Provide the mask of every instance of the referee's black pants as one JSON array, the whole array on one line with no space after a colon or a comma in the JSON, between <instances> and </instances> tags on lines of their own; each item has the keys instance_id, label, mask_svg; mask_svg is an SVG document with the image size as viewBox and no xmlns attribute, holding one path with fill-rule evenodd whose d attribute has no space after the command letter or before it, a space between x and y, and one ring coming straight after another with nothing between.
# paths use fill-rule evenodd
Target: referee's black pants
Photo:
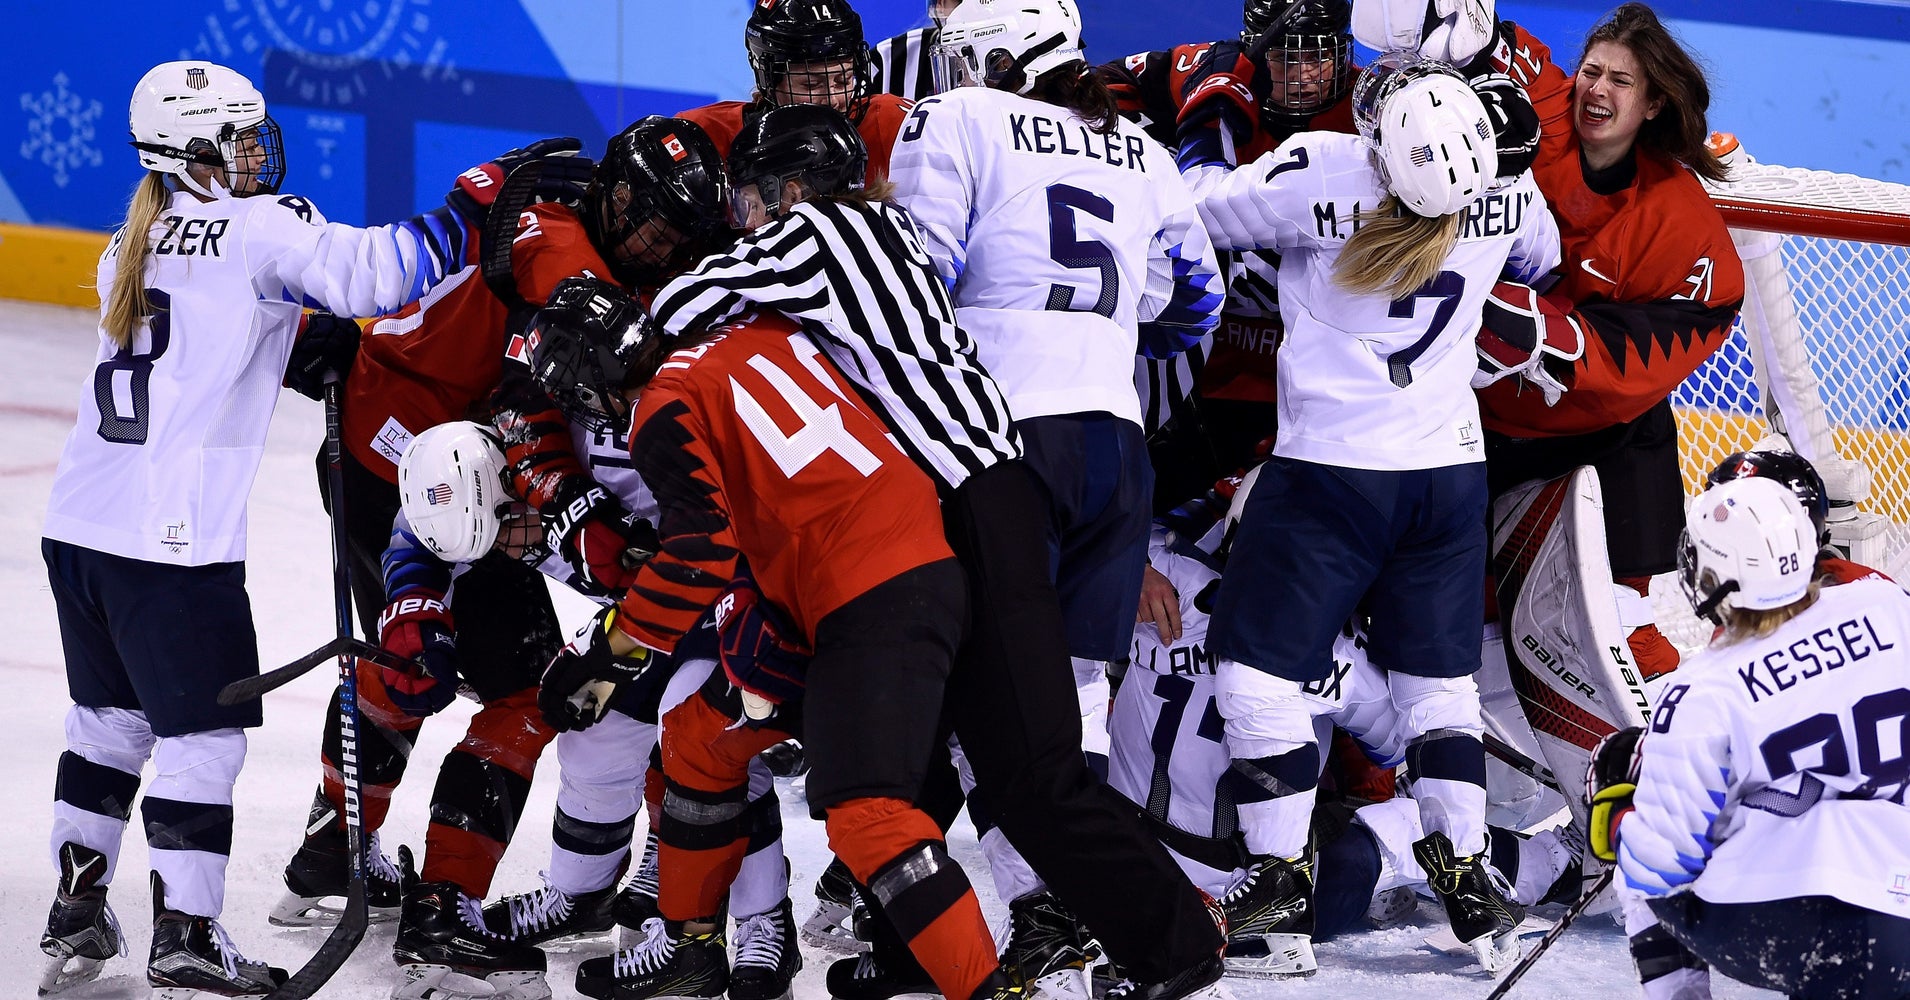
<instances>
[{"instance_id":1,"label":"referee's black pants","mask_svg":"<svg viewBox=\"0 0 1910 1000\"><path fill-rule=\"evenodd\" d=\"M947 693L948 712L977 782L974 796L1052 891L1084 922L1128 976L1141 983L1160 982L1212 958L1224 942L1203 898L1146 825L1139 809L1091 772L1084 761L1078 702L1057 590L1050 579L1047 502L1038 481L1022 461L1009 461L972 476L943 500L946 537L968 577L971 628L957 656Z\"/></svg>"}]
</instances>

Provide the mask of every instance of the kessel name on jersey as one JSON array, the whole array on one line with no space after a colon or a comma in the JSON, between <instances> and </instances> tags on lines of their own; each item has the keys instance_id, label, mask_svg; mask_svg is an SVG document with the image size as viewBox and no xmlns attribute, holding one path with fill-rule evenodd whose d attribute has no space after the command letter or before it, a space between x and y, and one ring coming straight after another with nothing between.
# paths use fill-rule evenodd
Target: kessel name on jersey
<instances>
[{"instance_id":1,"label":"kessel name on jersey","mask_svg":"<svg viewBox=\"0 0 1910 1000\"><path fill-rule=\"evenodd\" d=\"M1480 240L1511 236L1519 231L1534 198L1534 189L1523 186L1487 194L1476 201L1467 209L1460 236L1460 240ZM1338 240L1348 238L1359 229L1359 216L1367 207L1356 201L1346 211L1334 200L1313 202L1312 209L1317 238Z\"/></svg>"},{"instance_id":2,"label":"kessel name on jersey","mask_svg":"<svg viewBox=\"0 0 1910 1000\"><path fill-rule=\"evenodd\" d=\"M1006 111L1004 118L1011 150L1017 153L1074 157L1105 162L1109 165L1146 173L1144 140L1139 136L1119 133L1103 134L1094 132L1078 121L1064 121L1038 114Z\"/></svg>"}]
</instances>

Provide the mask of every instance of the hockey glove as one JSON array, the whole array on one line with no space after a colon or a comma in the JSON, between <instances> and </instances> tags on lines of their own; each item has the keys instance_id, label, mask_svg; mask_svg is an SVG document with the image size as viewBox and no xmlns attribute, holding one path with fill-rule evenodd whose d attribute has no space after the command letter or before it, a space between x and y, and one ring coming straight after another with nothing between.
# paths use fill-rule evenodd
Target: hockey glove
<instances>
[{"instance_id":1,"label":"hockey glove","mask_svg":"<svg viewBox=\"0 0 1910 1000\"><path fill-rule=\"evenodd\" d=\"M538 707L547 725L558 732L586 729L603 718L620 685L637 679L656 661L654 651L640 645L631 655L621 656L612 653L608 634L615 624L616 608L606 608L585 624L551 662L543 674L538 693Z\"/></svg>"},{"instance_id":2,"label":"hockey glove","mask_svg":"<svg viewBox=\"0 0 1910 1000\"><path fill-rule=\"evenodd\" d=\"M578 576L611 594L620 593L636 570L656 552L660 542L652 524L628 511L620 501L586 476L576 474L560 484L553 499L543 512L547 547L562 556Z\"/></svg>"},{"instance_id":3,"label":"hockey glove","mask_svg":"<svg viewBox=\"0 0 1910 1000\"><path fill-rule=\"evenodd\" d=\"M1629 727L1605 737L1593 751L1586 779L1589 811L1588 849L1595 857L1609 864L1617 860L1619 822L1632 810L1641 761L1640 746L1644 731L1642 727Z\"/></svg>"},{"instance_id":4,"label":"hockey glove","mask_svg":"<svg viewBox=\"0 0 1910 1000\"><path fill-rule=\"evenodd\" d=\"M298 335L293 345L284 375L283 385L315 401L323 400L325 372L336 372L342 379L350 370L357 354L362 332L354 320L316 311L303 317Z\"/></svg>"},{"instance_id":5,"label":"hockey glove","mask_svg":"<svg viewBox=\"0 0 1910 1000\"><path fill-rule=\"evenodd\" d=\"M732 583L715 604L714 614L720 647L719 660L731 683L743 693L744 722L758 726L773 717L779 704L800 697L805 687L807 667L813 655L793 623L763 595L747 573Z\"/></svg>"},{"instance_id":6,"label":"hockey glove","mask_svg":"<svg viewBox=\"0 0 1910 1000\"><path fill-rule=\"evenodd\" d=\"M1547 405L1555 405L1572 382L1575 363L1583 356L1585 341L1583 329L1572 315L1545 300L1534 288L1516 282L1503 281L1497 284L1485 304L1482 326L1476 339L1479 362L1471 384L1476 389L1482 389L1515 374L1543 392Z\"/></svg>"},{"instance_id":7,"label":"hockey glove","mask_svg":"<svg viewBox=\"0 0 1910 1000\"><path fill-rule=\"evenodd\" d=\"M1237 149L1251 142L1266 84L1257 60L1249 59L1238 47L1216 43L1186 80L1176 126L1177 161L1184 169L1190 164L1229 162L1226 141Z\"/></svg>"},{"instance_id":8,"label":"hockey glove","mask_svg":"<svg viewBox=\"0 0 1910 1000\"><path fill-rule=\"evenodd\" d=\"M460 173L445 202L467 225L481 233L505 179L520 165L534 160L549 159L535 191L536 200L570 200L578 196L589 182L593 164L590 158L579 155L582 145L577 138L558 137L539 140L526 147L512 150Z\"/></svg>"},{"instance_id":9,"label":"hockey glove","mask_svg":"<svg viewBox=\"0 0 1910 1000\"><path fill-rule=\"evenodd\" d=\"M1495 134L1498 159L1498 177L1502 179L1516 178L1528 170L1536 159L1540 141L1541 125L1537 113L1523 89L1508 76L1496 72L1471 80L1472 87L1481 100Z\"/></svg>"},{"instance_id":10,"label":"hockey glove","mask_svg":"<svg viewBox=\"0 0 1910 1000\"><path fill-rule=\"evenodd\" d=\"M418 663L418 668L402 671L381 665L381 679L393 703L408 716L423 718L441 711L455 699L459 681L456 663L456 643L452 620L441 591L417 586L390 603L379 618L380 644L384 650Z\"/></svg>"}]
</instances>

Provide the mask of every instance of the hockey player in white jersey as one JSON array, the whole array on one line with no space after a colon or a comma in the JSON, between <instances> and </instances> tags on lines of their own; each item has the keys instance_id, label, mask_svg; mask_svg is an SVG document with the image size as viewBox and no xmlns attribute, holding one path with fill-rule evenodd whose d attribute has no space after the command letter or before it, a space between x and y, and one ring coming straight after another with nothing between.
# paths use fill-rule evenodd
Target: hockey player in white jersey
<instances>
[{"instance_id":1,"label":"hockey player in white jersey","mask_svg":"<svg viewBox=\"0 0 1910 1000\"><path fill-rule=\"evenodd\" d=\"M1029 466L1042 480L1051 503L1048 539L1082 714L1098 732L1086 733L1087 751L1105 758L1106 663L1124 654L1138 602L1153 489L1133 374L1136 353L1162 358L1183 351L1216 325L1222 290L1210 242L1170 153L1120 117L1112 95L1083 58L1080 15L1073 0L963 0L943 24L938 44L939 95L918 103L899 135L889 166L897 201L913 215L936 269L952 290L957 322L975 340L977 357L1005 394ZM1001 835L989 835L984 848L1014 924L1007 956L1032 986L1066 995L1086 994L1080 930ZM1182 929L1163 943L1170 962L1136 955L1113 906L1101 906L1078 891L1068 900L1097 929L1114 960L1190 969L1196 934L1189 890L1178 890L1170 925ZM1137 898L1120 901L1129 910L1168 910ZM1023 831L1021 850L1037 854Z\"/></svg>"},{"instance_id":2,"label":"hockey player in white jersey","mask_svg":"<svg viewBox=\"0 0 1910 1000\"><path fill-rule=\"evenodd\" d=\"M148 978L167 997L258 995L274 990L286 973L240 956L219 924L232 831L232 791L247 747L244 729L262 724L259 703L218 706L214 697L226 683L258 673L256 641L244 581L246 504L287 362L343 371L356 339L340 338L344 357L303 358L294 344L305 305L347 316L375 316L413 301L457 268L464 249L465 227L446 210L374 230L326 223L309 201L277 192L286 166L278 129L253 84L226 67L199 60L155 66L136 85L129 110L133 144L147 172L97 269L102 298L98 360L80 394L78 423L65 444L49 502L42 546L59 615L72 697L56 788L52 849L61 880L41 948L54 958L42 988L56 991L93 977L123 943L105 896L146 760L156 766L141 809L151 850L155 919Z\"/></svg>"},{"instance_id":3,"label":"hockey player in white jersey","mask_svg":"<svg viewBox=\"0 0 1910 1000\"><path fill-rule=\"evenodd\" d=\"M1714 485L1690 503L1678 573L1696 613L1722 624L1721 634L1667 678L1646 728L1620 731L1599 747L1590 774L1592 849L1618 866L1632 948L1647 998L1709 998L1708 965L1733 979L1800 998L1910 996L1910 811L1903 802L1910 773L1910 597L1891 582L1870 578L1833 586L1815 570L1817 531L1791 492L1776 480L1755 476Z\"/></svg>"},{"instance_id":4,"label":"hockey player in white jersey","mask_svg":"<svg viewBox=\"0 0 1910 1000\"><path fill-rule=\"evenodd\" d=\"M1456 70L1408 53L1389 53L1362 74L1353 96L1360 135L1301 133L1260 159L1231 173L1220 163L1190 167L1208 229L1222 249L1279 248L1280 310L1287 334L1278 354L1280 423L1273 453L1246 507L1214 605L1212 631L1229 753L1256 791L1238 806L1250 851L1304 879L1304 848L1320 756L1303 687L1330 678L1333 639L1362 601L1371 615L1369 655L1386 674L1428 834L1417 848L1461 941L1474 943L1489 966L1506 958L1489 944L1521 919L1486 861L1483 728L1472 674L1480 664L1486 489L1479 415L1471 384L1479 365L1473 342L1483 302L1505 269L1529 281L1558 263L1558 232L1529 173L1498 185L1495 139L1480 99Z\"/></svg>"}]
</instances>

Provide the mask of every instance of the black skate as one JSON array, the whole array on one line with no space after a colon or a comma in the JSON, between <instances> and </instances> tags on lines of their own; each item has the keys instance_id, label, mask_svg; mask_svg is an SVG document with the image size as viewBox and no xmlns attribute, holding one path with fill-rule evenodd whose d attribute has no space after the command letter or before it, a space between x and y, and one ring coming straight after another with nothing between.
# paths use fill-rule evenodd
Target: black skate
<instances>
[{"instance_id":1,"label":"black skate","mask_svg":"<svg viewBox=\"0 0 1910 1000\"><path fill-rule=\"evenodd\" d=\"M327 819L321 832L307 838L283 871L287 889L267 917L272 925L286 927L325 926L335 924L341 917L348 888L350 862L346 833ZM401 902L400 878L396 869L381 850L377 833L372 832L367 857L366 890L369 918L373 923L396 920Z\"/></svg>"},{"instance_id":2,"label":"black skate","mask_svg":"<svg viewBox=\"0 0 1910 1000\"><path fill-rule=\"evenodd\" d=\"M49 996L97 978L105 961L127 950L117 919L106 899L107 887L99 883L107 871L107 860L102 853L69 841L59 848L60 880L39 948L51 957L38 989L39 996Z\"/></svg>"},{"instance_id":3,"label":"black skate","mask_svg":"<svg viewBox=\"0 0 1910 1000\"><path fill-rule=\"evenodd\" d=\"M1433 832L1413 844L1414 856L1427 873L1428 885L1444 904L1454 936L1473 950L1486 970L1495 974L1517 960L1519 951L1516 929L1525 916L1525 908L1511 898L1511 890L1501 875L1489 865L1484 855L1457 856L1450 840L1443 833Z\"/></svg>"},{"instance_id":4,"label":"black skate","mask_svg":"<svg viewBox=\"0 0 1910 1000\"><path fill-rule=\"evenodd\" d=\"M840 953L856 954L867 951L870 944L857 929L869 919L867 909L854 882L853 876L839 858L832 858L830 864L818 878L815 885L817 908L804 922L801 929L802 940L813 946Z\"/></svg>"},{"instance_id":5,"label":"black skate","mask_svg":"<svg viewBox=\"0 0 1910 1000\"><path fill-rule=\"evenodd\" d=\"M155 912L148 972L152 1000L192 1000L209 997L262 997L275 990L289 978L285 970L249 960L240 955L220 924L211 918L186 914L164 908L164 883L156 871L150 876Z\"/></svg>"},{"instance_id":6,"label":"black skate","mask_svg":"<svg viewBox=\"0 0 1910 1000\"><path fill-rule=\"evenodd\" d=\"M778 778L795 778L808 772L808 764L801 743L793 738L766 749L758 755L768 768L772 776Z\"/></svg>"},{"instance_id":7,"label":"black skate","mask_svg":"<svg viewBox=\"0 0 1910 1000\"><path fill-rule=\"evenodd\" d=\"M980 984L971 996L971 1000L1021 1000L1024 994L1023 987L1004 971L998 969Z\"/></svg>"},{"instance_id":8,"label":"black skate","mask_svg":"<svg viewBox=\"0 0 1910 1000\"><path fill-rule=\"evenodd\" d=\"M613 908L617 894L614 884L592 892L572 896L547 884L538 890L504 897L483 907L483 918L490 930L499 936L525 945L543 946L562 945L606 935L614 927Z\"/></svg>"},{"instance_id":9,"label":"black skate","mask_svg":"<svg viewBox=\"0 0 1910 1000\"><path fill-rule=\"evenodd\" d=\"M729 1000L788 1000L793 979L803 965L790 901L786 897L778 906L764 913L738 920L735 937L735 962L729 979Z\"/></svg>"},{"instance_id":10,"label":"black skate","mask_svg":"<svg viewBox=\"0 0 1910 1000\"><path fill-rule=\"evenodd\" d=\"M542 1000L552 995L545 980L546 958L540 949L499 935L486 924L481 904L450 882L421 883L416 880L409 850L399 849L405 889L393 954L403 977L390 996L395 1000L460 1000L467 997L484 997L499 1000Z\"/></svg>"},{"instance_id":11,"label":"black skate","mask_svg":"<svg viewBox=\"0 0 1910 1000\"><path fill-rule=\"evenodd\" d=\"M1269 856L1255 861L1248 869L1243 881L1218 901L1226 917L1228 938L1224 955L1227 974L1239 977L1269 979L1312 974L1318 968L1311 939L1314 923L1310 861L1304 857L1291 861Z\"/></svg>"},{"instance_id":12,"label":"black skate","mask_svg":"<svg viewBox=\"0 0 1910 1000\"><path fill-rule=\"evenodd\" d=\"M941 996L939 988L910 956L906 961L889 962L879 961L871 952L832 962L826 976L826 983L829 994L835 1000L891 1000L898 997L917 998L935 998ZM1019 994L1020 985L1004 975L1005 982Z\"/></svg>"},{"instance_id":13,"label":"black skate","mask_svg":"<svg viewBox=\"0 0 1910 1000\"><path fill-rule=\"evenodd\" d=\"M1014 901L1010 907L1011 930L1009 943L1002 957L1002 964L1030 1000L1091 1000L1087 971L1086 942L1087 936L1078 919L1045 890Z\"/></svg>"},{"instance_id":14,"label":"black skate","mask_svg":"<svg viewBox=\"0 0 1910 1000\"><path fill-rule=\"evenodd\" d=\"M646 839L645 852L636 872L617 894L612 909L620 946L634 946L642 937L644 923L653 918L662 918L657 899L659 890L657 833L652 829Z\"/></svg>"},{"instance_id":15,"label":"black skate","mask_svg":"<svg viewBox=\"0 0 1910 1000\"><path fill-rule=\"evenodd\" d=\"M612 955L588 959L577 968L575 987L578 993L599 1000L712 1000L723 995L729 986L729 970L724 939L719 932L686 934L681 923L654 917L643 925L644 937L634 947L623 949Z\"/></svg>"},{"instance_id":16,"label":"black skate","mask_svg":"<svg viewBox=\"0 0 1910 1000\"><path fill-rule=\"evenodd\" d=\"M1126 983L1119 993L1109 995L1125 1000L1231 1000L1231 993L1219 982L1227 968L1220 955L1204 960L1162 982L1148 984Z\"/></svg>"}]
</instances>

